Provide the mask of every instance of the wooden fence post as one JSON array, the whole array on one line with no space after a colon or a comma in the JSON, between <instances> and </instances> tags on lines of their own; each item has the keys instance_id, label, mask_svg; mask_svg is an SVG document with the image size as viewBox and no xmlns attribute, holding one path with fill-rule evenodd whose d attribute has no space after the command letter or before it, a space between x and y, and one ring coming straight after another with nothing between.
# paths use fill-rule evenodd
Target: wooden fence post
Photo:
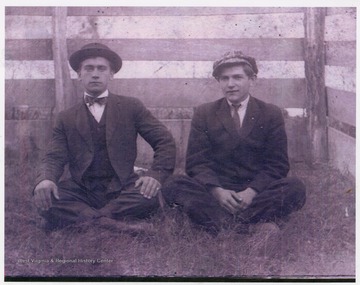
<instances>
[{"instance_id":1,"label":"wooden fence post","mask_svg":"<svg viewBox=\"0 0 360 285\"><path fill-rule=\"evenodd\" d=\"M325 24L326 8L306 8L305 17L305 72L307 88L308 133L310 138L309 159L311 163L324 162L328 161L327 121L327 106L325 82L325 44L324 40Z\"/></svg>"},{"instance_id":2,"label":"wooden fence post","mask_svg":"<svg viewBox=\"0 0 360 285\"><path fill-rule=\"evenodd\" d=\"M75 100L75 90L71 78L68 63L67 46L66 42L67 20L67 7L53 7L53 54L55 74L55 85L56 95L55 106L53 111L54 115L72 105Z\"/></svg>"}]
</instances>

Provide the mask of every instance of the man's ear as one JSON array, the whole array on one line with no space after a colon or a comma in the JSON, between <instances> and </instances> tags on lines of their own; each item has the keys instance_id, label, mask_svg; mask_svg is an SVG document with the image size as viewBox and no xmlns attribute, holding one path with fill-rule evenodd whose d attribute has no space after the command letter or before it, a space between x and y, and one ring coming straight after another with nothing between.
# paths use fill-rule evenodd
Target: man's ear
<instances>
[{"instance_id":1,"label":"man's ear","mask_svg":"<svg viewBox=\"0 0 360 285\"><path fill-rule=\"evenodd\" d=\"M250 86L251 84L251 86L255 86L257 78L257 75L253 75L251 78Z\"/></svg>"},{"instance_id":2,"label":"man's ear","mask_svg":"<svg viewBox=\"0 0 360 285\"><path fill-rule=\"evenodd\" d=\"M77 72L78 77L77 80L79 81L83 80L81 78L81 74L80 70L78 71Z\"/></svg>"}]
</instances>

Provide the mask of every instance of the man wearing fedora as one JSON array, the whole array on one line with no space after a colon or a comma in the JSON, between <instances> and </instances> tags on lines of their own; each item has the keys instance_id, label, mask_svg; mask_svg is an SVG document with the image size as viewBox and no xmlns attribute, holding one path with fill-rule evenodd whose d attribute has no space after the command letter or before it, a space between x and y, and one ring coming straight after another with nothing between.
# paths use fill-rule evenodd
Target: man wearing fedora
<instances>
[{"instance_id":1,"label":"man wearing fedora","mask_svg":"<svg viewBox=\"0 0 360 285\"><path fill-rule=\"evenodd\" d=\"M257 77L258 70L255 59L238 51L227 53L213 64L213 75L218 82L223 94L223 98L200 106L195 109L192 121L186 158L186 170L187 176L175 176L170 178L162 190L165 200L171 205L176 205L185 211L193 222L214 235L218 234L221 230L230 226L235 228L238 233L248 233L254 224L265 225L270 229L276 227L287 218L290 213L301 208L305 202L305 186L299 179L286 177L289 170L289 164L287 150L287 139L282 112L278 107L255 98L249 93Z\"/></svg>"},{"instance_id":2,"label":"man wearing fedora","mask_svg":"<svg viewBox=\"0 0 360 285\"><path fill-rule=\"evenodd\" d=\"M101 43L92 43L86 45L71 55L69 61L72 68L77 72L79 80L84 90L82 102L65 111L60 112L55 124L51 141L39 168L34 191L34 202L41 215L47 222L45 227L49 229L60 228L70 224L86 221L94 219L107 222L118 220L116 224L122 224L120 220L135 220L148 217L159 206L157 195L165 179L172 174L175 163L175 144L172 136L165 126L156 119L144 106L138 99L113 94L108 91L108 85L113 76L122 68L122 61L119 55ZM136 141L139 134L150 144L154 151L154 156L151 168L141 178L134 172L134 164L137 153L137 145ZM64 170L65 164L69 166L71 178L67 180L60 180Z\"/></svg>"}]
</instances>

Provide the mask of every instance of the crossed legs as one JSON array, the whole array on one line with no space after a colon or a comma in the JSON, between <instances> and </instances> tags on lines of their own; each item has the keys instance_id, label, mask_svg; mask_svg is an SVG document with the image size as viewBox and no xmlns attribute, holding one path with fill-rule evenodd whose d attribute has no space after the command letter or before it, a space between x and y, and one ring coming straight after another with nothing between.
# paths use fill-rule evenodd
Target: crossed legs
<instances>
[{"instance_id":1,"label":"crossed legs","mask_svg":"<svg viewBox=\"0 0 360 285\"><path fill-rule=\"evenodd\" d=\"M135 219L141 219L149 216L158 208L159 203L157 198L147 199L140 194L139 190L135 188L134 183L121 191L114 193L110 197L103 191L94 189L90 190L77 184L72 180L67 180L59 183L58 188L60 200L52 199L52 206L49 210L39 212L46 219L49 229L61 228L70 224L98 218L105 216L114 219L122 219L126 218Z\"/></svg>"},{"instance_id":2,"label":"crossed legs","mask_svg":"<svg viewBox=\"0 0 360 285\"><path fill-rule=\"evenodd\" d=\"M218 232L228 220L237 220L247 224L252 224L260 222L268 222L287 217L289 214L302 208L306 199L305 186L298 178L286 178L278 180L270 184L268 188L258 194L253 200L252 204L245 210L234 216L229 213L221 207L217 201L202 184L187 176L174 176L169 179L162 188L162 192L166 202L170 205L179 205L189 217L192 222L211 232Z\"/></svg>"}]
</instances>

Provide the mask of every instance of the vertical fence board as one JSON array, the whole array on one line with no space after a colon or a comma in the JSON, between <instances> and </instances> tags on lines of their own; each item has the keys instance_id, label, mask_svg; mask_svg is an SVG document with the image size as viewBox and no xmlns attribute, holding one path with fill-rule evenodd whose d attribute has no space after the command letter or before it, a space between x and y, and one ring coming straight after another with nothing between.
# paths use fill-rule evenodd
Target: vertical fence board
<instances>
[{"instance_id":1,"label":"vertical fence board","mask_svg":"<svg viewBox=\"0 0 360 285\"><path fill-rule=\"evenodd\" d=\"M53 52L54 60L55 76L56 102L54 110L56 114L57 113L62 110L63 110L72 105L74 99L74 87L70 76L70 72L68 67L67 44L66 45L67 13L67 7L53 7Z\"/></svg>"},{"instance_id":2,"label":"vertical fence board","mask_svg":"<svg viewBox=\"0 0 360 285\"><path fill-rule=\"evenodd\" d=\"M308 112L309 116L308 123L308 132L310 136L310 149L308 161L312 163L317 162L325 162L328 160L327 125L326 114L327 116L326 95L325 82L324 78L325 72L325 55L324 36L326 8L307 8L305 15L305 72L307 87Z\"/></svg>"}]
</instances>

